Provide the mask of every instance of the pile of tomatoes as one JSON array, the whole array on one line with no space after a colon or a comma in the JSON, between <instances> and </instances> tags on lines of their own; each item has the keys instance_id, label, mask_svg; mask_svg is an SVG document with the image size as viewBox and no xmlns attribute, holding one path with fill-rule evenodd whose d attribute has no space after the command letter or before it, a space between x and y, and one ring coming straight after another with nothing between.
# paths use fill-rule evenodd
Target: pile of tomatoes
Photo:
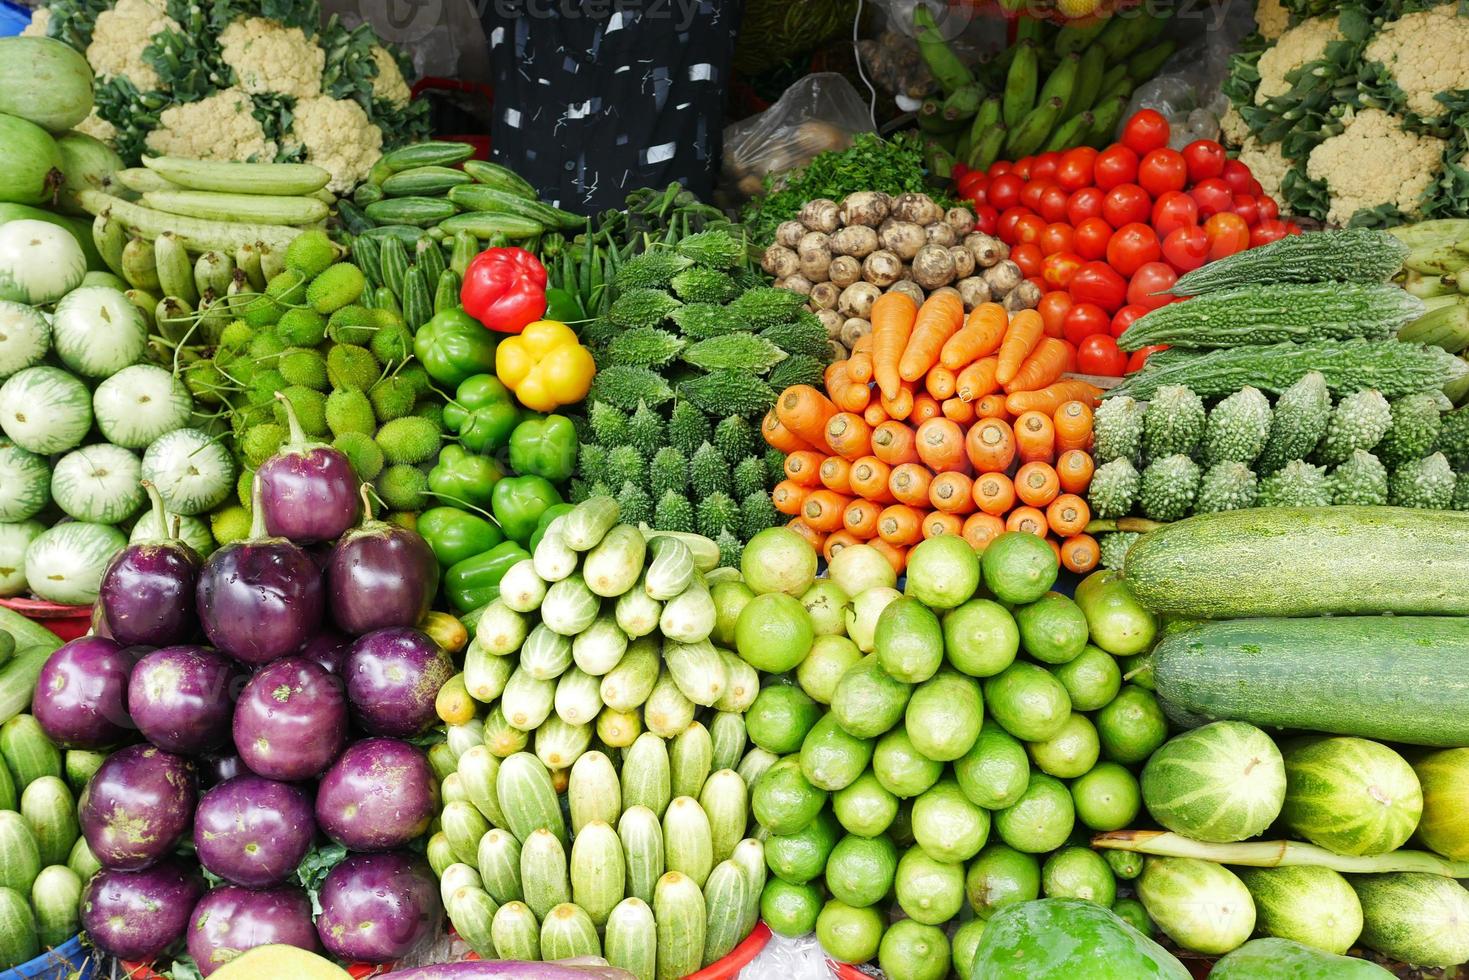
<instances>
[{"instance_id":1,"label":"pile of tomatoes","mask_svg":"<svg viewBox=\"0 0 1469 980\"><path fill-rule=\"evenodd\" d=\"M1144 108L1126 122L1119 141L1099 151L1089 146L994 164L988 171L956 172L957 195L972 202L979 230L997 236L1011 248L1011 259L1045 292L1038 308L1048 334L1065 339L1076 348L1076 372L1114 377L1139 368L1152 349L1137 351L1129 358L1114 341L1135 318L1176 299L1167 292L1180 275L1214 260L1300 232L1299 226L1279 218L1279 207L1242 162L1228 158L1222 145L1212 140L1197 140L1179 151L1169 148L1169 123L1159 112Z\"/></svg>"}]
</instances>

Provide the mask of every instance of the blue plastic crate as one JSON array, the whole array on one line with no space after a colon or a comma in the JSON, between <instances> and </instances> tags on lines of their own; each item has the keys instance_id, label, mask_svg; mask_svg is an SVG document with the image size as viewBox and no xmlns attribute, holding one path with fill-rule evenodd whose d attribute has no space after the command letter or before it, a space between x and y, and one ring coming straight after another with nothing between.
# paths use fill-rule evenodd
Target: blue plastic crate
<instances>
[{"instance_id":1,"label":"blue plastic crate","mask_svg":"<svg viewBox=\"0 0 1469 980\"><path fill-rule=\"evenodd\" d=\"M81 944L80 936L75 936L62 945L12 969L0 973L0 980L65 980L74 976L81 980L91 980L96 974L95 955Z\"/></svg>"},{"instance_id":2,"label":"blue plastic crate","mask_svg":"<svg viewBox=\"0 0 1469 980\"><path fill-rule=\"evenodd\" d=\"M30 23L30 14L29 10L17 3L9 2L9 0L0 0L0 37L17 35Z\"/></svg>"}]
</instances>

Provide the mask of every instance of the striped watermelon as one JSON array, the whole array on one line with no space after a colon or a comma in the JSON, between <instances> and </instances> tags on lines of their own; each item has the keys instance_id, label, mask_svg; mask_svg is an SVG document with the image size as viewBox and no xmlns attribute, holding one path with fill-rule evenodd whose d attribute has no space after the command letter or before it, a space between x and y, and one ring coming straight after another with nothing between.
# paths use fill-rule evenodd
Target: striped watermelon
<instances>
[{"instance_id":1,"label":"striped watermelon","mask_svg":"<svg viewBox=\"0 0 1469 980\"><path fill-rule=\"evenodd\" d=\"M1259 834L1277 818L1286 795L1286 771L1279 749L1264 731L1243 722L1223 721L1197 728L1172 739L1155 752L1144 767L1140 780L1143 799L1153 817L1168 829L1194 839L1211 842L1237 842Z\"/></svg>"},{"instance_id":2,"label":"striped watermelon","mask_svg":"<svg viewBox=\"0 0 1469 980\"><path fill-rule=\"evenodd\" d=\"M1287 789L1281 816L1295 834L1339 854L1370 855L1386 853L1404 844L1415 830L1422 814L1423 800L1419 779L1407 762L1393 750L1377 742L1353 737L1335 737L1310 740L1290 747L1284 755Z\"/></svg>"}]
</instances>

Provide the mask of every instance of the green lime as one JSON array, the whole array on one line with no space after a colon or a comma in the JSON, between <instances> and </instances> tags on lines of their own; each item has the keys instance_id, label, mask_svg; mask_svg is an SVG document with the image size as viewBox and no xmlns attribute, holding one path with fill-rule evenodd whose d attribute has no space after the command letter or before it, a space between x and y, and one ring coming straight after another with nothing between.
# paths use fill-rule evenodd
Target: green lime
<instances>
[{"instance_id":1,"label":"green lime","mask_svg":"<svg viewBox=\"0 0 1469 980\"><path fill-rule=\"evenodd\" d=\"M871 738L885 733L902 719L912 686L891 677L882 669L875 654L870 654L846 670L839 681L830 702L831 711L846 732L860 738Z\"/></svg>"},{"instance_id":2,"label":"green lime","mask_svg":"<svg viewBox=\"0 0 1469 980\"><path fill-rule=\"evenodd\" d=\"M851 598L838 584L828 578L816 581L800 598L811 619L816 636L843 634L845 629L845 614L851 603Z\"/></svg>"},{"instance_id":3,"label":"green lime","mask_svg":"<svg viewBox=\"0 0 1469 980\"><path fill-rule=\"evenodd\" d=\"M970 864L966 876L966 893L970 906L981 919L988 919L1005 906L1037 899L1040 892L1040 865L1035 857L998 842L987 845Z\"/></svg>"},{"instance_id":4,"label":"green lime","mask_svg":"<svg viewBox=\"0 0 1469 980\"><path fill-rule=\"evenodd\" d=\"M1098 647L1087 644L1080 655L1066 663L1051 668L1051 672L1062 684L1069 696L1074 711L1094 711L1104 706L1114 698L1120 689L1122 673L1115 658Z\"/></svg>"},{"instance_id":5,"label":"green lime","mask_svg":"<svg viewBox=\"0 0 1469 980\"><path fill-rule=\"evenodd\" d=\"M1140 901L1130 898L1122 898L1115 900L1111 907L1111 911L1130 925L1146 936L1152 936L1155 930L1152 921L1145 908Z\"/></svg>"},{"instance_id":6,"label":"green lime","mask_svg":"<svg viewBox=\"0 0 1469 980\"><path fill-rule=\"evenodd\" d=\"M811 620L805 608L797 598L777 592L754 596L739 613L735 628L736 644L739 655L757 669L767 673L779 674L796 668L810 651L814 636Z\"/></svg>"},{"instance_id":7,"label":"green lime","mask_svg":"<svg viewBox=\"0 0 1469 980\"><path fill-rule=\"evenodd\" d=\"M1013 662L1019 648L1020 634L1014 618L1004 607L988 599L975 598L944 614L942 624L948 660L957 669L974 677L988 677L1000 673Z\"/></svg>"},{"instance_id":8,"label":"green lime","mask_svg":"<svg viewBox=\"0 0 1469 980\"><path fill-rule=\"evenodd\" d=\"M1117 877L1129 880L1138 878L1141 874L1145 863L1145 857L1140 853L1115 849L1105 849L1102 853L1109 866Z\"/></svg>"},{"instance_id":9,"label":"green lime","mask_svg":"<svg viewBox=\"0 0 1469 980\"><path fill-rule=\"evenodd\" d=\"M1003 602L1016 605L1034 602L1050 591L1054 584L1059 570L1058 558L1044 539L1036 535L1018 531L1003 533L990 542L982 557L983 580L991 592Z\"/></svg>"},{"instance_id":10,"label":"green lime","mask_svg":"<svg viewBox=\"0 0 1469 980\"><path fill-rule=\"evenodd\" d=\"M851 906L867 906L876 904L884 898L893 885L898 859L897 848L887 836L866 837L847 835L839 841L829 856L825 871L825 880L831 896Z\"/></svg>"},{"instance_id":11,"label":"green lime","mask_svg":"<svg viewBox=\"0 0 1469 980\"><path fill-rule=\"evenodd\" d=\"M950 949L948 940L943 930L933 925L925 925L910 919L895 922L884 935L879 948L878 963L888 980L942 980L948 975L950 964Z\"/></svg>"},{"instance_id":12,"label":"green lime","mask_svg":"<svg viewBox=\"0 0 1469 980\"><path fill-rule=\"evenodd\" d=\"M1073 846L1060 849L1048 858L1042 868L1042 890L1047 898L1076 898L1094 902L1109 907L1116 897L1116 883L1114 875L1103 858L1090 848Z\"/></svg>"},{"instance_id":13,"label":"green lime","mask_svg":"<svg viewBox=\"0 0 1469 980\"><path fill-rule=\"evenodd\" d=\"M778 755L783 755L799 750L803 740L822 714L820 707L798 686L776 683L763 687L745 715L747 734L754 744Z\"/></svg>"},{"instance_id":14,"label":"green lime","mask_svg":"<svg viewBox=\"0 0 1469 980\"><path fill-rule=\"evenodd\" d=\"M871 760L875 743L869 740L855 738L843 731L834 716L828 713L819 720L806 736L800 747L800 764L803 773L811 784L827 791L838 791L849 785L866 771Z\"/></svg>"},{"instance_id":15,"label":"green lime","mask_svg":"<svg viewBox=\"0 0 1469 980\"><path fill-rule=\"evenodd\" d=\"M821 704L830 704L842 674L850 667L862 659L862 654L853 642L844 636L817 635L808 654L801 662L796 671L797 682L808 695Z\"/></svg>"},{"instance_id":16,"label":"green lime","mask_svg":"<svg viewBox=\"0 0 1469 980\"><path fill-rule=\"evenodd\" d=\"M872 768L882 786L902 799L918 796L936 783L943 771L943 763L929 759L917 750L905 729L900 727L884 735L878 742L873 755Z\"/></svg>"},{"instance_id":17,"label":"green lime","mask_svg":"<svg viewBox=\"0 0 1469 980\"><path fill-rule=\"evenodd\" d=\"M1060 732L1071 713L1071 704L1065 689L1057 679L1044 669L1028 661L1017 661L1000 674L985 680L983 688L983 696L989 715L1011 734L1023 741L1045 741Z\"/></svg>"},{"instance_id":18,"label":"green lime","mask_svg":"<svg viewBox=\"0 0 1469 980\"><path fill-rule=\"evenodd\" d=\"M1103 757L1128 765L1144 762L1167 738L1167 721L1154 693L1133 684L1125 684L1116 697L1098 712L1095 719Z\"/></svg>"},{"instance_id":19,"label":"green lime","mask_svg":"<svg viewBox=\"0 0 1469 980\"><path fill-rule=\"evenodd\" d=\"M909 551L906 569L905 593L932 609L941 610L957 607L972 596L980 584L981 568L979 558L967 540L960 535L941 535L921 542Z\"/></svg>"},{"instance_id":20,"label":"green lime","mask_svg":"<svg viewBox=\"0 0 1469 980\"><path fill-rule=\"evenodd\" d=\"M1032 761L1041 771L1061 779L1074 779L1088 772L1096 764L1100 750L1097 732L1091 721L1084 715L1073 712L1057 733L1047 740L1028 743L1027 747Z\"/></svg>"},{"instance_id":21,"label":"green lime","mask_svg":"<svg viewBox=\"0 0 1469 980\"><path fill-rule=\"evenodd\" d=\"M741 557L740 568L744 582L756 594L782 592L792 596L801 596L811 587L817 568L817 556L814 548L805 538L788 528L776 527L759 532L745 546Z\"/></svg>"},{"instance_id":22,"label":"green lime","mask_svg":"<svg viewBox=\"0 0 1469 980\"><path fill-rule=\"evenodd\" d=\"M932 677L944 661L944 643L942 629L936 615L918 600L905 596L891 602L884 608L877 621L874 636L875 652L884 671L895 679L908 683L919 683Z\"/></svg>"},{"instance_id":23,"label":"green lime","mask_svg":"<svg viewBox=\"0 0 1469 980\"><path fill-rule=\"evenodd\" d=\"M823 907L816 920L815 933L819 943L827 955L838 962L849 963L864 963L876 955L885 928L886 918L878 909L871 907L856 908L832 899Z\"/></svg>"},{"instance_id":24,"label":"green lime","mask_svg":"<svg viewBox=\"0 0 1469 980\"><path fill-rule=\"evenodd\" d=\"M1078 819L1090 829L1103 832L1121 829L1132 823L1140 811L1141 801L1138 779L1127 769L1116 762L1101 762L1071 783L1071 790Z\"/></svg>"},{"instance_id":25,"label":"green lime","mask_svg":"<svg viewBox=\"0 0 1469 980\"><path fill-rule=\"evenodd\" d=\"M715 605L716 613L715 626L710 638L715 643L724 647L734 647L736 643L736 627L739 614L755 595L742 581L724 580L711 585L709 590Z\"/></svg>"},{"instance_id":26,"label":"green lime","mask_svg":"<svg viewBox=\"0 0 1469 980\"><path fill-rule=\"evenodd\" d=\"M914 690L906 709L904 724L916 748L928 758L940 761L951 761L961 757L970 750L979 734L983 719L983 701L979 684L975 679L951 670L941 670Z\"/></svg>"},{"instance_id":27,"label":"green lime","mask_svg":"<svg viewBox=\"0 0 1469 980\"><path fill-rule=\"evenodd\" d=\"M797 757L788 757L774 763L754 781L750 796L750 808L757 821L773 834L792 834L806 827L824 807L828 794L814 786L803 775Z\"/></svg>"},{"instance_id":28,"label":"green lime","mask_svg":"<svg viewBox=\"0 0 1469 980\"><path fill-rule=\"evenodd\" d=\"M961 862L973 857L987 841L990 825L989 813L968 800L953 779L940 782L914 800L912 810L912 825L918 845L932 857L940 861Z\"/></svg>"},{"instance_id":29,"label":"green lime","mask_svg":"<svg viewBox=\"0 0 1469 980\"><path fill-rule=\"evenodd\" d=\"M886 831L893 822L899 808L898 798L883 787L874 774L868 771L846 787L832 795L832 809L844 829L859 836L874 837Z\"/></svg>"},{"instance_id":30,"label":"green lime","mask_svg":"<svg viewBox=\"0 0 1469 980\"><path fill-rule=\"evenodd\" d=\"M1088 629L1086 617L1078 605L1065 595L1050 593L1032 603L1019 607L1015 613L1023 648L1035 660L1049 664L1065 664L1079 656L1087 645Z\"/></svg>"},{"instance_id":31,"label":"green lime","mask_svg":"<svg viewBox=\"0 0 1469 980\"><path fill-rule=\"evenodd\" d=\"M830 855L841 835L841 828L829 813L823 812L800 830L788 835L773 835L766 839L764 853L769 870L777 877L796 884L804 884L818 878L826 867Z\"/></svg>"},{"instance_id":32,"label":"green lime","mask_svg":"<svg viewBox=\"0 0 1469 980\"><path fill-rule=\"evenodd\" d=\"M794 884L778 878L770 878L760 897L760 917L774 933L791 938L807 935L814 929L822 905L821 892L816 886L808 884Z\"/></svg>"},{"instance_id":33,"label":"green lime","mask_svg":"<svg viewBox=\"0 0 1469 980\"><path fill-rule=\"evenodd\" d=\"M991 719L985 719L979 735L969 752L954 763L955 775L966 797L976 804L989 810L1002 809L1015 803L1029 785L1030 764L1025 746Z\"/></svg>"},{"instance_id":34,"label":"green lime","mask_svg":"<svg viewBox=\"0 0 1469 980\"><path fill-rule=\"evenodd\" d=\"M1032 853L1046 853L1064 844L1071 833L1074 823L1074 808L1069 791L1061 781L1042 773L1032 772L1027 790L1015 804L997 813L994 818L995 827L1001 839L1015 849Z\"/></svg>"},{"instance_id":35,"label":"green lime","mask_svg":"<svg viewBox=\"0 0 1469 980\"><path fill-rule=\"evenodd\" d=\"M935 860L918 847L904 853L898 864L895 886L899 906L909 918L930 925L940 925L949 921L962 907L965 896L963 864Z\"/></svg>"},{"instance_id":36,"label":"green lime","mask_svg":"<svg viewBox=\"0 0 1469 980\"><path fill-rule=\"evenodd\" d=\"M986 925L986 919L974 918L960 925L955 931L951 940L951 954L953 971L959 978L970 978L976 953Z\"/></svg>"}]
</instances>

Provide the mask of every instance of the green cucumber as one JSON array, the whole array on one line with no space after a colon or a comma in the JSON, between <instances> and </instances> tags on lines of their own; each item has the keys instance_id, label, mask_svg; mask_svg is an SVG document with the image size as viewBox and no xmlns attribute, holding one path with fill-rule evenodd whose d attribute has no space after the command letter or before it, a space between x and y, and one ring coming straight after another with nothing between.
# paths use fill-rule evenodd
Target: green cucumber
<instances>
[{"instance_id":1,"label":"green cucumber","mask_svg":"<svg viewBox=\"0 0 1469 980\"><path fill-rule=\"evenodd\" d=\"M29 886L23 891L0 885L0 968L14 967L35 957L40 951L36 919L26 897L29 893Z\"/></svg>"},{"instance_id":2,"label":"green cucumber","mask_svg":"<svg viewBox=\"0 0 1469 980\"><path fill-rule=\"evenodd\" d=\"M587 912L578 906L569 902L556 905L543 917L540 939L541 956L547 961L584 957L596 957L601 955L602 950L596 927Z\"/></svg>"},{"instance_id":3,"label":"green cucumber","mask_svg":"<svg viewBox=\"0 0 1469 980\"><path fill-rule=\"evenodd\" d=\"M622 812L621 787L616 770L608 756L599 751L590 751L579 757L571 767L566 795L573 834L579 834L584 826L599 820L612 826Z\"/></svg>"},{"instance_id":4,"label":"green cucumber","mask_svg":"<svg viewBox=\"0 0 1469 980\"><path fill-rule=\"evenodd\" d=\"M604 926L613 908L623 899L626 879L623 851L619 837L612 827L602 821L595 821L586 825L576 835L570 855L570 878L574 902L586 911L598 927Z\"/></svg>"},{"instance_id":5,"label":"green cucumber","mask_svg":"<svg viewBox=\"0 0 1469 980\"><path fill-rule=\"evenodd\" d=\"M0 728L0 754L15 777L17 788L23 792L30 783L44 776L60 777L63 773L61 752L50 740L34 717L28 714L20 714L8 720Z\"/></svg>"},{"instance_id":6,"label":"green cucumber","mask_svg":"<svg viewBox=\"0 0 1469 980\"><path fill-rule=\"evenodd\" d=\"M516 215L484 212L458 213L439 222L439 227L449 233L456 236L461 232L466 232L483 240L499 235L508 240L519 240L539 235L546 229L541 222Z\"/></svg>"},{"instance_id":7,"label":"green cucumber","mask_svg":"<svg viewBox=\"0 0 1469 980\"><path fill-rule=\"evenodd\" d=\"M702 966L706 932L706 911L704 898L699 886L679 871L670 871L658 880L653 905L657 938L656 980L679 980L699 971Z\"/></svg>"},{"instance_id":8,"label":"green cucumber","mask_svg":"<svg viewBox=\"0 0 1469 980\"><path fill-rule=\"evenodd\" d=\"M477 851L477 867L482 886L497 902L503 903L523 900L523 890L521 876L521 845L514 835L502 829L493 828L480 839Z\"/></svg>"},{"instance_id":9,"label":"green cucumber","mask_svg":"<svg viewBox=\"0 0 1469 980\"><path fill-rule=\"evenodd\" d=\"M502 828L508 825L497 795L497 777L501 762L485 744L471 747L459 756L456 767L466 797L492 826Z\"/></svg>"},{"instance_id":10,"label":"green cucumber","mask_svg":"<svg viewBox=\"0 0 1469 980\"><path fill-rule=\"evenodd\" d=\"M626 893L648 903L652 903L657 882L665 870L662 830L657 817L647 806L633 805L624 811L617 826L618 835L623 847L626 878Z\"/></svg>"},{"instance_id":11,"label":"green cucumber","mask_svg":"<svg viewBox=\"0 0 1469 980\"><path fill-rule=\"evenodd\" d=\"M482 889L467 885L457 889L445 904L449 918L460 938L477 954L483 957L492 957L496 954L492 936L492 924L497 907L492 898Z\"/></svg>"},{"instance_id":12,"label":"green cucumber","mask_svg":"<svg viewBox=\"0 0 1469 980\"><path fill-rule=\"evenodd\" d=\"M671 782L671 765L666 744L663 739L646 731L625 751L621 776L622 803L625 808L642 805L651 810L655 817L661 818L672 797Z\"/></svg>"},{"instance_id":13,"label":"green cucumber","mask_svg":"<svg viewBox=\"0 0 1469 980\"><path fill-rule=\"evenodd\" d=\"M440 815L441 827L459 861L477 868L477 856L480 840L490 829L487 821L469 801L455 800L445 804Z\"/></svg>"},{"instance_id":14,"label":"green cucumber","mask_svg":"<svg viewBox=\"0 0 1469 980\"><path fill-rule=\"evenodd\" d=\"M669 750L671 777L671 791L673 796L698 797L710 772L713 752L712 739L707 729L696 721L672 740Z\"/></svg>"},{"instance_id":15,"label":"green cucumber","mask_svg":"<svg viewBox=\"0 0 1469 980\"><path fill-rule=\"evenodd\" d=\"M20 799L20 812L30 827L37 843L39 856L43 866L64 864L80 834L75 802L65 782L60 778L47 775L36 779L27 786Z\"/></svg>"},{"instance_id":16,"label":"green cucumber","mask_svg":"<svg viewBox=\"0 0 1469 980\"><path fill-rule=\"evenodd\" d=\"M543 829L533 832L523 844L521 852L521 879L525 902L539 919L544 920L554 907L571 901L571 892L566 854L561 839L549 831Z\"/></svg>"},{"instance_id":17,"label":"green cucumber","mask_svg":"<svg viewBox=\"0 0 1469 980\"><path fill-rule=\"evenodd\" d=\"M389 197L416 196L431 196L445 194L453 187L472 182L473 178L463 171L437 165L427 165L397 172L385 179L381 186L382 192Z\"/></svg>"},{"instance_id":18,"label":"green cucumber","mask_svg":"<svg viewBox=\"0 0 1469 980\"><path fill-rule=\"evenodd\" d=\"M537 191L530 183L510 169L492 162L476 160L466 160L463 165L463 170L476 182L531 200L538 199Z\"/></svg>"},{"instance_id":19,"label":"green cucumber","mask_svg":"<svg viewBox=\"0 0 1469 980\"><path fill-rule=\"evenodd\" d=\"M748 905L753 884L740 866L731 860L725 860L714 867L708 877L703 892L706 914L705 943L703 965L708 966L727 955L745 936L740 930L745 910Z\"/></svg>"},{"instance_id":20,"label":"green cucumber","mask_svg":"<svg viewBox=\"0 0 1469 980\"><path fill-rule=\"evenodd\" d=\"M431 141L408 145L392 151L380 158L374 168L380 168L389 175L425 166L438 166L449 167L469 160L474 154L474 147L468 143L441 141Z\"/></svg>"},{"instance_id":21,"label":"green cucumber","mask_svg":"<svg viewBox=\"0 0 1469 980\"><path fill-rule=\"evenodd\" d=\"M31 903L36 916L38 938L42 947L51 948L59 946L78 933L80 901L84 882L73 870L63 865L54 865L44 869L34 882L31 893Z\"/></svg>"},{"instance_id":22,"label":"green cucumber","mask_svg":"<svg viewBox=\"0 0 1469 980\"><path fill-rule=\"evenodd\" d=\"M713 715L708 724L712 742L713 752L710 765L714 770L733 769L737 767L747 747L747 733L742 714L731 710L720 710Z\"/></svg>"},{"instance_id":23,"label":"green cucumber","mask_svg":"<svg viewBox=\"0 0 1469 980\"><path fill-rule=\"evenodd\" d=\"M680 872L688 877L700 888L704 886L713 865L713 850L712 835L708 817L695 799L684 796L671 800L663 821L665 863L668 870Z\"/></svg>"},{"instance_id":24,"label":"green cucumber","mask_svg":"<svg viewBox=\"0 0 1469 980\"><path fill-rule=\"evenodd\" d=\"M450 201L440 198L414 196L410 197L388 198L365 205L364 211L371 220L384 224L399 224L425 227L436 224L458 213L459 209Z\"/></svg>"},{"instance_id":25,"label":"green cucumber","mask_svg":"<svg viewBox=\"0 0 1469 980\"><path fill-rule=\"evenodd\" d=\"M613 909L606 924L604 942L604 955L610 966L627 971L639 980L654 980L656 975L657 929L652 910L646 902L636 897L627 897Z\"/></svg>"},{"instance_id":26,"label":"green cucumber","mask_svg":"<svg viewBox=\"0 0 1469 980\"><path fill-rule=\"evenodd\" d=\"M528 907L521 902L515 901L500 906L492 921L491 932L496 953L499 957L509 960L535 962L540 960L540 929L535 917Z\"/></svg>"},{"instance_id":27,"label":"green cucumber","mask_svg":"<svg viewBox=\"0 0 1469 980\"><path fill-rule=\"evenodd\" d=\"M11 811L0 811L0 886L28 895L34 882L42 867L35 837L28 824L19 813Z\"/></svg>"},{"instance_id":28,"label":"green cucumber","mask_svg":"<svg viewBox=\"0 0 1469 980\"><path fill-rule=\"evenodd\" d=\"M722 861L730 857L744 836L749 818L748 789L739 774L731 769L721 769L708 776L698 797L700 805L708 819L714 862Z\"/></svg>"},{"instance_id":29,"label":"green cucumber","mask_svg":"<svg viewBox=\"0 0 1469 980\"><path fill-rule=\"evenodd\" d=\"M567 212L538 201L534 201L482 184L466 184L448 189L448 197L451 202L467 211L518 216L539 222L549 228L575 228L585 225L585 218Z\"/></svg>"},{"instance_id":30,"label":"green cucumber","mask_svg":"<svg viewBox=\"0 0 1469 980\"><path fill-rule=\"evenodd\" d=\"M502 761L496 779L496 793L510 829L524 845L534 830L547 829L558 838L564 838L566 831L557 796L548 772L542 763L533 754L518 752Z\"/></svg>"}]
</instances>

